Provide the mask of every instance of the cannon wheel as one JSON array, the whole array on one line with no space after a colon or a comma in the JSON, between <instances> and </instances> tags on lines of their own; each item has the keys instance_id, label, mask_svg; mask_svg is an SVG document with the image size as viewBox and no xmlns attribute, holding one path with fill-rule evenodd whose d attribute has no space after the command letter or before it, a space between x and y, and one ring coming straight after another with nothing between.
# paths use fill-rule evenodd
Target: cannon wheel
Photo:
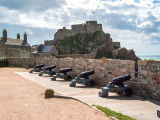
<instances>
[{"instance_id":1,"label":"cannon wheel","mask_svg":"<svg viewBox=\"0 0 160 120\"><path fill-rule=\"evenodd\" d=\"M131 88L127 88L125 91L125 94L127 97L131 97L133 94L133 90Z\"/></svg>"},{"instance_id":2,"label":"cannon wheel","mask_svg":"<svg viewBox=\"0 0 160 120\"><path fill-rule=\"evenodd\" d=\"M92 80L88 82L90 83L86 84L90 87L94 87L95 85L95 81Z\"/></svg>"}]
</instances>

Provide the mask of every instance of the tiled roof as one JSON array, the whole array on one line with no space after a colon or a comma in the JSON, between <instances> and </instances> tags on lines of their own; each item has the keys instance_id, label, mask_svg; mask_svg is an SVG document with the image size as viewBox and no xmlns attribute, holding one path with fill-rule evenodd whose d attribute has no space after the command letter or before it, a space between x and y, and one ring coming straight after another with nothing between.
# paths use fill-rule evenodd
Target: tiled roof
<instances>
[{"instance_id":1,"label":"tiled roof","mask_svg":"<svg viewBox=\"0 0 160 120\"><path fill-rule=\"evenodd\" d=\"M7 42L6 40L5 45L13 45L26 46L31 46L27 43L25 44L24 45L23 40L11 38L7 38ZM1 42L2 41L2 37L0 37Z\"/></svg>"},{"instance_id":2,"label":"tiled roof","mask_svg":"<svg viewBox=\"0 0 160 120\"><path fill-rule=\"evenodd\" d=\"M37 51L39 52L50 52L53 47L54 46L42 46L44 47L40 47L42 48Z\"/></svg>"}]
</instances>

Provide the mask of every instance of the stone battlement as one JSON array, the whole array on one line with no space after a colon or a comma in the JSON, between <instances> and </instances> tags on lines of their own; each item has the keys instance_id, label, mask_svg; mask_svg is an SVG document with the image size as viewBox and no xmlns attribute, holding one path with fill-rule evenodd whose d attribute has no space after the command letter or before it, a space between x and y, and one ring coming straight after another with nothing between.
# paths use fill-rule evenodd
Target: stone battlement
<instances>
[{"instance_id":1,"label":"stone battlement","mask_svg":"<svg viewBox=\"0 0 160 120\"><path fill-rule=\"evenodd\" d=\"M82 33L93 33L97 31L102 31L102 24L98 24L97 21L86 21L86 23L72 25L71 28L72 29L66 29L66 27L62 27L64 28L58 30L55 34L54 36L54 40L60 40L65 38L66 37L74 36L75 34Z\"/></svg>"}]
</instances>

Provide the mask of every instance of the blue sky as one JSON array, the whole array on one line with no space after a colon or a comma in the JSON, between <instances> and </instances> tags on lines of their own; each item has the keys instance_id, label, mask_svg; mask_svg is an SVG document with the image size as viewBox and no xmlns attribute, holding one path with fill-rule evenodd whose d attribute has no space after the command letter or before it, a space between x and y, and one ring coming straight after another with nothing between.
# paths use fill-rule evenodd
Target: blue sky
<instances>
[{"instance_id":1,"label":"blue sky","mask_svg":"<svg viewBox=\"0 0 160 120\"><path fill-rule=\"evenodd\" d=\"M106 33L110 33L113 41L117 41L121 42L121 46L126 48L135 50L136 54L141 55L156 55L160 54L160 0L77 0L79 1L73 0L14 0L0 0L0 30L7 29L8 37L11 38L16 38L17 33L19 32L21 36L21 40L25 31L28 35L28 41L30 45L39 44L44 43L44 40L52 40L56 31L64 26L70 29L72 24L79 24L94 19L93 11L95 11L95 19L103 25L103 31ZM2 37L2 31L0 35Z\"/></svg>"}]
</instances>

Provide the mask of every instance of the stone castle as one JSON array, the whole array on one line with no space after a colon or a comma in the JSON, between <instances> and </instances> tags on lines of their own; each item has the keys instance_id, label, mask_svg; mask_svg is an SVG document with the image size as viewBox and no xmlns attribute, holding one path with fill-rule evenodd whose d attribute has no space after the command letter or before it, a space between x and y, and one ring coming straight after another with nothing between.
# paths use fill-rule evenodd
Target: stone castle
<instances>
[{"instance_id":1,"label":"stone castle","mask_svg":"<svg viewBox=\"0 0 160 120\"><path fill-rule=\"evenodd\" d=\"M113 42L112 39L108 33L104 33L102 28L102 24L98 24L97 21L86 21L85 23L79 24L71 25L71 29L66 29L66 27L64 27L61 29L60 29L55 33L54 38L53 40L47 40L43 43L46 45L53 45L55 46L57 50L59 55L74 54L89 54L93 56L93 58L98 58L95 56L101 57L105 54L109 54L107 53L110 52L116 49L120 48L120 42ZM97 55L97 54L101 54L102 55Z\"/></svg>"},{"instance_id":2,"label":"stone castle","mask_svg":"<svg viewBox=\"0 0 160 120\"><path fill-rule=\"evenodd\" d=\"M69 37L73 36L77 34L82 34L86 33L90 34L94 33L98 31L103 31L102 28L102 24L98 24L97 21L86 21L86 23L71 25L71 29L66 29L66 27L63 27L63 29L59 29L54 35L54 39L52 40L47 40L43 43L46 45L53 45L54 41L61 40L67 37ZM114 47L116 48L120 48L120 42L112 42ZM107 36L110 36L110 34L106 33ZM108 38L111 39L108 41L112 41L112 38Z\"/></svg>"}]
</instances>

